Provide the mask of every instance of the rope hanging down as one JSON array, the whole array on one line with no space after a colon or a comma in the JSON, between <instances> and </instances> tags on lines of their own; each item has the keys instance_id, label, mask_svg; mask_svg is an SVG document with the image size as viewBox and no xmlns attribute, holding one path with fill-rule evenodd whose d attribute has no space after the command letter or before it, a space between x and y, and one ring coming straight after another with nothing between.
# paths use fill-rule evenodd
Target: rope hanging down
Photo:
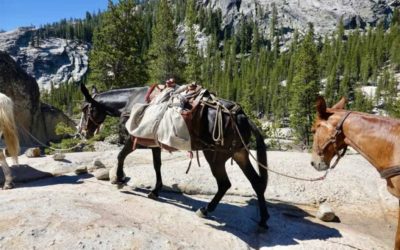
<instances>
[{"instance_id":1,"label":"rope hanging down","mask_svg":"<svg viewBox=\"0 0 400 250\"><path fill-rule=\"evenodd\" d=\"M84 143L82 142L81 142L74 146L66 149L60 149L54 148L50 146L49 146L42 142L34 136L27 130L22 126L18 126L24 133L30 137L40 145L43 147L48 148L55 151L62 152L70 151L76 148L81 147L82 147ZM14 103L14 106L18 106L22 108L24 108L23 106L17 103Z\"/></svg>"},{"instance_id":2,"label":"rope hanging down","mask_svg":"<svg viewBox=\"0 0 400 250\"><path fill-rule=\"evenodd\" d=\"M82 142L80 142L76 145L72 147L65 149L60 149L54 148L50 146L49 146L42 142L34 136L28 131L24 128L25 127L20 126L23 132L29 136L40 145L46 148L48 148L55 151L61 152L65 152L70 151L76 148L81 147L82 147L84 143Z\"/></svg>"},{"instance_id":3,"label":"rope hanging down","mask_svg":"<svg viewBox=\"0 0 400 250\"><path fill-rule=\"evenodd\" d=\"M271 169L267 166L259 162L254 155L253 155L248 147L245 142L235 121L232 114L229 109L228 109L219 103L217 105L222 107L220 108L224 109L229 114L231 118L235 128L244 147L254 161L260 166L266 170L276 174L279 175L289 178L304 181L311 181L309 182L324 180L328 174L331 169L335 166L336 166L338 162L341 157L338 157L335 162L333 166L326 171L323 176L315 178L305 178L293 176L273 170ZM341 156L343 156L345 152L343 152Z\"/></svg>"}]
</instances>

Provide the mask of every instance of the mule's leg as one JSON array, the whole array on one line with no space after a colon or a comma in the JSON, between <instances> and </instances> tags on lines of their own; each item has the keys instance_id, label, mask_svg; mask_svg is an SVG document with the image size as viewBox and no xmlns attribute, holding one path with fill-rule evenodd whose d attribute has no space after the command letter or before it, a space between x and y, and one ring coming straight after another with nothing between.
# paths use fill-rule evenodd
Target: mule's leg
<instances>
[{"instance_id":1,"label":"mule's leg","mask_svg":"<svg viewBox=\"0 0 400 250\"><path fill-rule=\"evenodd\" d=\"M398 222L396 235L395 244L395 248L393 249L398 250L400 250L400 199L399 201L399 205L398 218Z\"/></svg>"},{"instance_id":2,"label":"mule's leg","mask_svg":"<svg viewBox=\"0 0 400 250\"><path fill-rule=\"evenodd\" d=\"M3 189L10 189L14 187L13 180L11 172L11 170L8 165L6 159L5 154L4 156L3 150L0 150L0 161L1 167L3 171L5 179L5 180L4 184Z\"/></svg>"},{"instance_id":3,"label":"mule's leg","mask_svg":"<svg viewBox=\"0 0 400 250\"><path fill-rule=\"evenodd\" d=\"M152 148L153 161L153 165L155 170L156 176L156 184L154 189L149 193L148 197L154 199L156 199L157 198L162 187L163 186L161 172L161 148Z\"/></svg>"},{"instance_id":4,"label":"mule's leg","mask_svg":"<svg viewBox=\"0 0 400 250\"><path fill-rule=\"evenodd\" d=\"M210 166L213 175L216 179L218 187L218 190L214 197L209 204L205 207L200 208L196 213L201 217L207 216L208 212L213 212L226 192L231 186L230 181L226 172L225 165L226 160L229 158L229 155L219 153L214 162L214 152L209 152L203 151L206 159Z\"/></svg>"},{"instance_id":5,"label":"mule's leg","mask_svg":"<svg viewBox=\"0 0 400 250\"><path fill-rule=\"evenodd\" d=\"M117 159L118 159L118 163L115 177L110 176L111 182L113 184L120 184L125 182L125 177L123 169L124 161L128 154L129 155L133 150L133 143L130 137L127 137L127 138L124 145L122 149L119 153Z\"/></svg>"},{"instance_id":6,"label":"mule's leg","mask_svg":"<svg viewBox=\"0 0 400 250\"><path fill-rule=\"evenodd\" d=\"M266 221L269 219L269 214L268 212L264 195L266 188L266 179L262 179L257 173L253 167L249 159L247 151L244 149L235 153L233 157L242 170L245 175L250 182L253 188L256 193L258 199L260 212L260 219L259 226L264 228L268 228Z\"/></svg>"}]
</instances>

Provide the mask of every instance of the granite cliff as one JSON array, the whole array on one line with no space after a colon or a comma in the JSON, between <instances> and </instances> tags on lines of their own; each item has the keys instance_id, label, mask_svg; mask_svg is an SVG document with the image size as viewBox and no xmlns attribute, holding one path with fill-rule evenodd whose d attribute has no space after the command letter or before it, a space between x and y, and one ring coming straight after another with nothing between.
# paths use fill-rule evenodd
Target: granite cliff
<instances>
[{"instance_id":1,"label":"granite cliff","mask_svg":"<svg viewBox=\"0 0 400 250\"><path fill-rule=\"evenodd\" d=\"M10 97L14 100L15 107L14 111L21 144L24 147L30 146L39 144L26 132L28 132L43 143L47 143L48 141L60 139L55 132L55 127L59 122L63 122L72 126L74 125L72 121L59 110L54 107L40 101L40 96L39 87L35 79L29 75L5 52L0 52L0 91Z\"/></svg>"},{"instance_id":2,"label":"granite cliff","mask_svg":"<svg viewBox=\"0 0 400 250\"><path fill-rule=\"evenodd\" d=\"M51 84L58 85L58 84L72 81L77 82L86 74L88 67L88 52L90 48L90 44L82 43L76 41L57 38L42 39L38 45L32 46L32 37L34 32L34 28L20 28L12 31L0 33L0 51L6 51L17 63L21 67L31 76L35 78L40 89L49 89Z\"/></svg>"}]
</instances>

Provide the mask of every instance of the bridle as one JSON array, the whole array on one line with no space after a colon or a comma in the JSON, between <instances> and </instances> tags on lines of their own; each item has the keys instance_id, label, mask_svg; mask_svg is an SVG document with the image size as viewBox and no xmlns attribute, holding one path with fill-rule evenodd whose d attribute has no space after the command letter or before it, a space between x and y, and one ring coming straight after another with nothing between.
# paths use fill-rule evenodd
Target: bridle
<instances>
[{"instance_id":1,"label":"bridle","mask_svg":"<svg viewBox=\"0 0 400 250\"><path fill-rule=\"evenodd\" d=\"M88 129L89 121L91 121L96 127L94 134L95 133L99 130L101 125L103 121L96 121L92 115L92 106L89 102L89 104L85 105L86 106L82 109L83 115L82 119L84 119L81 124L82 125L84 125L79 128L80 132L89 130ZM84 117L87 117L85 120Z\"/></svg>"},{"instance_id":2,"label":"bridle","mask_svg":"<svg viewBox=\"0 0 400 250\"><path fill-rule=\"evenodd\" d=\"M324 144L321 148L318 148L318 152L317 152L319 156L322 156L324 151L329 145L333 144L337 157L333 165L331 165L329 169L331 169L335 168L339 161L345 154L347 150L347 146L346 144L341 153L339 149L338 150L337 140L339 135L343 133L343 125L345 121L352 112L350 111L345 114L337 125L335 129L335 132L331 135L329 140L326 142Z\"/></svg>"},{"instance_id":3,"label":"bridle","mask_svg":"<svg viewBox=\"0 0 400 250\"><path fill-rule=\"evenodd\" d=\"M337 158L335 162L328 170L328 171L334 168L342 157L344 156L347 149L347 145L346 145L341 153L339 152L337 144L337 138L343 131L343 126L344 122L348 117L351 113L351 111L346 113L336 127L336 129L334 133L327 142L323 145L321 149L318 149L318 155L322 156L323 155L323 151L332 143L334 147L336 152ZM396 165L385 169L383 170L378 170L382 179L389 179L393 177L398 176L400 175L400 166ZM353 144L351 140L349 140L352 147L357 149L357 146Z\"/></svg>"}]
</instances>

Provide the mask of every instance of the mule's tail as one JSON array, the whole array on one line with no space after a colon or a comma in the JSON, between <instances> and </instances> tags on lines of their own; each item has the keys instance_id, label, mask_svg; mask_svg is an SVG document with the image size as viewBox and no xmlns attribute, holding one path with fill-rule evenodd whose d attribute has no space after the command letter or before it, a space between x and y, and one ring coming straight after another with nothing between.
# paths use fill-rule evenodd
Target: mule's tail
<instances>
[{"instance_id":1,"label":"mule's tail","mask_svg":"<svg viewBox=\"0 0 400 250\"><path fill-rule=\"evenodd\" d=\"M261 179L266 182L264 183L266 184L268 180L268 173L266 167L268 166L267 163L267 155L266 151L267 149L266 145L264 141L264 138L259 128L248 118L248 121L252 132L256 139L257 155L257 157L259 172Z\"/></svg>"},{"instance_id":2,"label":"mule's tail","mask_svg":"<svg viewBox=\"0 0 400 250\"><path fill-rule=\"evenodd\" d=\"M12 100L8 97L0 93L0 131L2 132L8 153L14 159L15 163L18 163L18 155L20 151L20 147L19 140L17 134L17 130L14 117L13 104Z\"/></svg>"}]
</instances>

